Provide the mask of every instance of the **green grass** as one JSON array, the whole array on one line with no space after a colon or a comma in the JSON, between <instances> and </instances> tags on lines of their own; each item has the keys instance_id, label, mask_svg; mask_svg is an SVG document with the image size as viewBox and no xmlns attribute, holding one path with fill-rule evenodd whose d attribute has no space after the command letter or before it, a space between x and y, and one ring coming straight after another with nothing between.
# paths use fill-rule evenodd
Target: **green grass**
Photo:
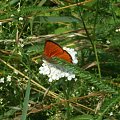
<instances>
[{"instance_id":1,"label":"green grass","mask_svg":"<svg viewBox=\"0 0 120 120\"><path fill-rule=\"evenodd\" d=\"M23 1L13 0L3 1L0 1L0 119L3 120L44 120L109 120L114 119L119 120L120 116L120 66L120 30L119 26L120 22L119 7L119 0L114 1L110 0L103 1L97 0L91 0L85 1L75 0L71 1L67 0L63 1L58 0L50 1L43 0L39 1L40 0ZM51 40L63 47L74 48L77 53L78 64L70 64L58 58L47 59L49 63L57 65L57 68L65 69L69 72L72 72L77 80L68 81L66 77L54 81L50 84L48 76L39 73L39 68L43 65L45 40Z\"/></svg>"}]
</instances>

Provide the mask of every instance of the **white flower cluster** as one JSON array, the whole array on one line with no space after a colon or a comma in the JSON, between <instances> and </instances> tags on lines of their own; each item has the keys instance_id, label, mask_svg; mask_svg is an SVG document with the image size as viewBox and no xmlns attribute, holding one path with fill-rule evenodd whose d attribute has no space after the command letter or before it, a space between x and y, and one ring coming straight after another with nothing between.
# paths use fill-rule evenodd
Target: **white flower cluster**
<instances>
[{"instance_id":1,"label":"white flower cluster","mask_svg":"<svg viewBox=\"0 0 120 120\"><path fill-rule=\"evenodd\" d=\"M119 28L114 31L119 32L120 32L120 28Z\"/></svg>"},{"instance_id":2,"label":"white flower cluster","mask_svg":"<svg viewBox=\"0 0 120 120\"><path fill-rule=\"evenodd\" d=\"M11 82L11 76L9 74L7 77L7 81L10 82Z\"/></svg>"},{"instance_id":3,"label":"white flower cluster","mask_svg":"<svg viewBox=\"0 0 120 120\"><path fill-rule=\"evenodd\" d=\"M61 66L59 66L55 64L50 63L44 60L43 59L43 64L42 65L39 69L39 73L45 75L47 75L49 79L48 81L51 82L57 80L59 80L61 78L66 77L69 81L73 79L76 80L77 80L75 77L75 75L72 71L68 70L67 70ZM66 48L63 49L66 50L71 56L74 64L76 64L78 61L75 55L77 54L76 50L75 52L74 49Z\"/></svg>"},{"instance_id":4,"label":"white flower cluster","mask_svg":"<svg viewBox=\"0 0 120 120\"><path fill-rule=\"evenodd\" d=\"M7 83L8 82L11 82L11 76L9 74L6 78ZM0 83L4 83L5 82L5 78L3 77L1 78L0 79Z\"/></svg>"}]
</instances>

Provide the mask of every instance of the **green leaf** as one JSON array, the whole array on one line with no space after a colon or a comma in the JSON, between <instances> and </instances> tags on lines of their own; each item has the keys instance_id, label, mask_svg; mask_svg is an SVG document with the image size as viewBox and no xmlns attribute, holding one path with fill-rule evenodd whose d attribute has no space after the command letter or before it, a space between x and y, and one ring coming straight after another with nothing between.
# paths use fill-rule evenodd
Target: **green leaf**
<instances>
[{"instance_id":1,"label":"green leaf","mask_svg":"<svg viewBox=\"0 0 120 120\"><path fill-rule=\"evenodd\" d=\"M26 120L27 113L29 100L30 90L30 80L29 78L28 83L25 95L23 106L23 108L21 120Z\"/></svg>"},{"instance_id":2,"label":"green leaf","mask_svg":"<svg viewBox=\"0 0 120 120\"><path fill-rule=\"evenodd\" d=\"M5 120L11 116L11 115L16 114L14 113L18 110L12 109L4 113L4 115L0 115L0 120ZM1 107L1 106L0 105L0 107Z\"/></svg>"},{"instance_id":3,"label":"green leaf","mask_svg":"<svg viewBox=\"0 0 120 120\"><path fill-rule=\"evenodd\" d=\"M55 34L59 34L65 32L67 29L67 27L59 27L59 28L55 30Z\"/></svg>"},{"instance_id":4,"label":"green leaf","mask_svg":"<svg viewBox=\"0 0 120 120\"><path fill-rule=\"evenodd\" d=\"M8 3L11 5L12 5L18 2L20 0L12 0Z\"/></svg>"},{"instance_id":5,"label":"green leaf","mask_svg":"<svg viewBox=\"0 0 120 120\"><path fill-rule=\"evenodd\" d=\"M69 120L94 120L94 119L92 115L80 115L78 116L77 116Z\"/></svg>"},{"instance_id":6,"label":"green leaf","mask_svg":"<svg viewBox=\"0 0 120 120\"><path fill-rule=\"evenodd\" d=\"M78 22L80 21L76 18L71 17L67 16L61 16L63 17L55 16L39 16L34 19L38 22L39 19L40 23L49 22Z\"/></svg>"}]
</instances>

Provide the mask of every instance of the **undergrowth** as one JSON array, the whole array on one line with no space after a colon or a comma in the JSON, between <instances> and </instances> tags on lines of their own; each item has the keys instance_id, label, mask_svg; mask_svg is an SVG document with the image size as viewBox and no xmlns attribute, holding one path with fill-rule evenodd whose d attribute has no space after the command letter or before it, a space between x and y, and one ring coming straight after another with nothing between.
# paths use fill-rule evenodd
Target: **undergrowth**
<instances>
[{"instance_id":1,"label":"undergrowth","mask_svg":"<svg viewBox=\"0 0 120 120\"><path fill-rule=\"evenodd\" d=\"M22 1L16 0L1 0L0 3L0 120L72 120L120 120L120 17L119 0L105 0L107 1L99 0L72 0L74 1L66 0L62 1L58 0L51 1L41 0ZM77 52L78 63L74 65L75 64L68 63L57 58L47 61L58 65L74 73L76 80L69 81L64 78L51 82L48 81L48 77L39 73L39 69L43 62L44 56L44 48L46 40L51 40L63 46L74 48Z\"/></svg>"}]
</instances>

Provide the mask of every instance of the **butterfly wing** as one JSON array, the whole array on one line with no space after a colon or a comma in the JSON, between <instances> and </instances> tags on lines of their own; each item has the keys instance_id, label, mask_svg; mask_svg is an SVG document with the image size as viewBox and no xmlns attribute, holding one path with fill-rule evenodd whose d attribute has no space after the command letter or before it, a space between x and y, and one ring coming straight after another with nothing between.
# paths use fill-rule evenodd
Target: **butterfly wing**
<instances>
[{"instance_id":1,"label":"butterfly wing","mask_svg":"<svg viewBox=\"0 0 120 120\"><path fill-rule=\"evenodd\" d=\"M45 44L44 53L45 56L49 58L53 57L57 57L65 60L72 63L72 59L69 53L61 48L58 44L52 41L48 40L47 40Z\"/></svg>"},{"instance_id":2,"label":"butterfly wing","mask_svg":"<svg viewBox=\"0 0 120 120\"><path fill-rule=\"evenodd\" d=\"M44 55L51 58L51 57L55 57L63 53L64 52L62 48L57 44L52 41L48 40L47 40L45 44L44 53Z\"/></svg>"},{"instance_id":3,"label":"butterfly wing","mask_svg":"<svg viewBox=\"0 0 120 120\"><path fill-rule=\"evenodd\" d=\"M65 60L71 63L72 63L72 58L68 52L64 50L64 52L60 55L57 56L57 57Z\"/></svg>"}]
</instances>

